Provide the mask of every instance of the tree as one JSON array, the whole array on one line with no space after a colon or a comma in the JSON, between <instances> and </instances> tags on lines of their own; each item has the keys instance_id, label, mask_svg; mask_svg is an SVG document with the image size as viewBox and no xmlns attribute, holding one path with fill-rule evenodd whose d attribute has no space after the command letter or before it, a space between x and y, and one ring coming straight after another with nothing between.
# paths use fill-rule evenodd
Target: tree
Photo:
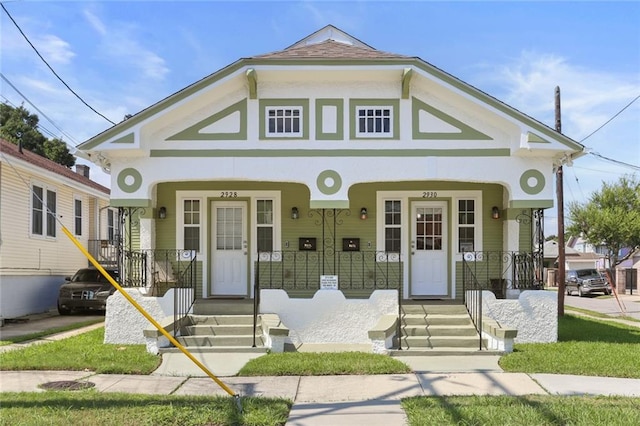
<instances>
[{"instance_id":1,"label":"tree","mask_svg":"<svg viewBox=\"0 0 640 426\"><path fill-rule=\"evenodd\" d=\"M64 142L58 138L48 139L38 130L39 118L36 114L31 114L27 109L22 106L15 108L6 104L0 104L0 137L17 145L22 141L23 148L63 165L67 167L72 167L75 163L75 159Z\"/></svg>"},{"instance_id":2,"label":"tree","mask_svg":"<svg viewBox=\"0 0 640 426\"><path fill-rule=\"evenodd\" d=\"M572 236L581 236L589 243L595 245L604 245L608 251L606 256L610 268L614 268L633 255L636 250L640 249L640 180L634 175L621 177L619 181L611 184L604 182L601 190L592 194L588 202L582 203L574 202L569 205L569 220L571 224L567 229Z\"/></svg>"}]
</instances>

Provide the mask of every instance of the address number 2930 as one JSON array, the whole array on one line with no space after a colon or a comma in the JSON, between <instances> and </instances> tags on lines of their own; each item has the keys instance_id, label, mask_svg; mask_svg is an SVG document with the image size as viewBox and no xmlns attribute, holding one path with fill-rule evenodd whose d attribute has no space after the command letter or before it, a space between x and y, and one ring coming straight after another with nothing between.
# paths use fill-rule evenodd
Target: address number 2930
<instances>
[{"instance_id":1,"label":"address number 2930","mask_svg":"<svg viewBox=\"0 0 640 426\"><path fill-rule=\"evenodd\" d=\"M437 198L438 195L437 192L433 191L424 191L426 192L422 192L422 198Z\"/></svg>"}]
</instances>

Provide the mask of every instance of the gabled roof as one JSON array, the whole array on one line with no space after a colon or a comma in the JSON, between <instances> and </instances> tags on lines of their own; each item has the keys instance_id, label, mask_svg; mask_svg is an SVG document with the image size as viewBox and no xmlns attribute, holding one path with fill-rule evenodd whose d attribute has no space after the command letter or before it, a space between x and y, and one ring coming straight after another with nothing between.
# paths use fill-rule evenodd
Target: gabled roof
<instances>
[{"instance_id":1,"label":"gabled roof","mask_svg":"<svg viewBox=\"0 0 640 426\"><path fill-rule=\"evenodd\" d=\"M127 131L152 116L166 109L216 82L237 72L243 68L264 65L384 65L392 64L410 68L414 67L429 74L510 117L523 123L547 137L556 140L574 152L573 159L583 155L584 148L581 144L522 112L431 64L418 57L413 57L380 51L331 25L328 25L283 50L240 59L148 107L129 118L104 131L79 145L79 149L85 151L90 158L90 151L94 151L97 146L111 138L120 138L127 135Z\"/></svg>"},{"instance_id":2,"label":"gabled roof","mask_svg":"<svg viewBox=\"0 0 640 426\"><path fill-rule=\"evenodd\" d=\"M255 59L294 59L307 58L346 59L378 59L401 58L410 58L407 56L400 55L346 44L332 40L326 40L319 43L290 48L280 51L254 56Z\"/></svg>"},{"instance_id":3,"label":"gabled roof","mask_svg":"<svg viewBox=\"0 0 640 426\"><path fill-rule=\"evenodd\" d=\"M380 51L366 44L331 25L328 25L288 47L283 50L255 56L251 58L258 59L289 59L312 58L337 59L370 59L409 58L408 56Z\"/></svg>"},{"instance_id":4,"label":"gabled roof","mask_svg":"<svg viewBox=\"0 0 640 426\"><path fill-rule=\"evenodd\" d=\"M43 170L43 172L47 172L64 177L68 178L76 182L109 195L110 190L102 185L60 164L25 149L20 150L18 146L10 142L0 138L0 151L3 157L8 156L18 159L37 167ZM10 159L6 158L8 162Z\"/></svg>"}]
</instances>

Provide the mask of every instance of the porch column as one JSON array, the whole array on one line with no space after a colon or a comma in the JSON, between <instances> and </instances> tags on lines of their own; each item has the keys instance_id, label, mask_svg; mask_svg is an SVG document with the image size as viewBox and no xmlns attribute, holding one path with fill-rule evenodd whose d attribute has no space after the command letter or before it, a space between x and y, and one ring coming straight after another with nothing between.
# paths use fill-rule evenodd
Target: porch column
<instances>
[{"instance_id":1,"label":"porch column","mask_svg":"<svg viewBox=\"0 0 640 426\"><path fill-rule=\"evenodd\" d=\"M503 236L503 246L505 251L511 253L519 251L520 247L520 224L516 219L516 215L514 215L512 210L508 210L506 216L504 223ZM507 287L505 295L507 299L516 299L519 297L520 291ZM508 283L514 283L513 282L513 268L508 268L505 272L505 277ZM513 285L509 284L508 287Z\"/></svg>"}]
</instances>

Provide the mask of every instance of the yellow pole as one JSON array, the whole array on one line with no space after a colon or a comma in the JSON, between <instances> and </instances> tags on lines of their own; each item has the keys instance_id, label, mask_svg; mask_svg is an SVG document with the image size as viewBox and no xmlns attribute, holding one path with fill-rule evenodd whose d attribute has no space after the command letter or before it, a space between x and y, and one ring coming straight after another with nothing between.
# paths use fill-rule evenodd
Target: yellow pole
<instances>
[{"instance_id":1,"label":"yellow pole","mask_svg":"<svg viewBox=\"0 0 640 426\"><path fill-rule=\"evenodd\" d=\"M170 334L152 317L126 292L122 288L96 260L91 255L70 232L66 227L62 226L62 230L67 236L85 256L91 263L129 302L175 346L200 368L205 373L230 395L238 398L238 395L209 371L207 367L198 360Z\"/></svg>"}]
</instances>

